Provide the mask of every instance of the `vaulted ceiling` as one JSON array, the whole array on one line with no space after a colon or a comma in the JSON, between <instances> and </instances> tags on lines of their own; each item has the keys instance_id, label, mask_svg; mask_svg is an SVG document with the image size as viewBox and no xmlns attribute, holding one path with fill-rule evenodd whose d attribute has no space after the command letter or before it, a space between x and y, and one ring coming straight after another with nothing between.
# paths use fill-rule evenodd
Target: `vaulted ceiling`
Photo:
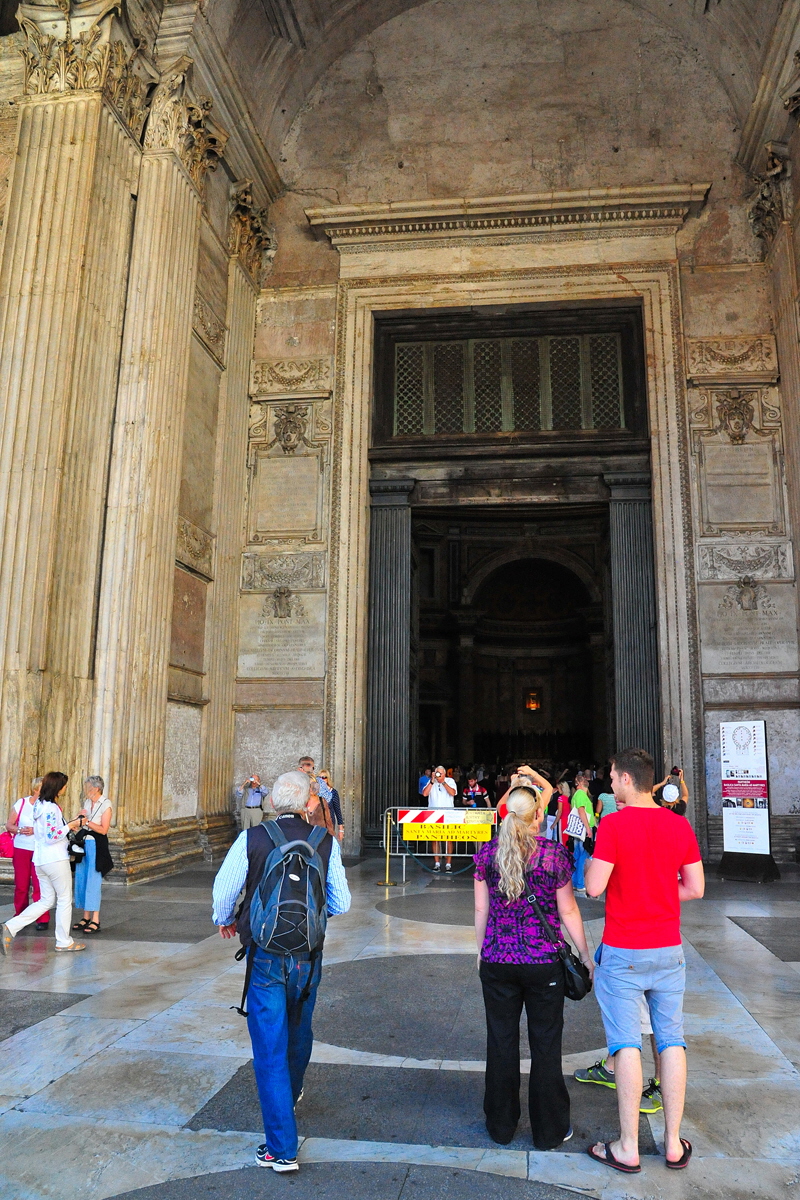
<instances>
[{"instance_id":1,"label":"vaulted ceiling","mask_svg":"<svg viewBox=\"0 0 800 1200\"><path fill-rule=\"evenodd\" d=\"M396 16L436 0L210 0L205 13L226 50L271 153L276 154L290 126L325 70L366 36ZM765 54L782 6L782 0L614 0L620 9L627 9L652 22L653 31L680 37L687 48L703 56L727 95L735 118L743 124L757 91ZM564 0L530 0L532 38L539 22L558 23ZM582 19L590 18L594 7L591 0L581 0ZM486 0L487 4L502 5L503 0Z\"/></svg>"}]
</instances>

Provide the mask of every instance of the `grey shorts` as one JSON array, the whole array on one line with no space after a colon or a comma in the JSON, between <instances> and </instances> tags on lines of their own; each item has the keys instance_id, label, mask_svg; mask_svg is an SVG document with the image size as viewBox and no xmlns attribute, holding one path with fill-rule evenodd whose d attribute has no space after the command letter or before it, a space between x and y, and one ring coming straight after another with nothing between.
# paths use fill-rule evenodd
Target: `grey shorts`
<instances>
[{"instance_id":1,"label":"grey shorts","mask_svg":"<svg viewBox=\"0 0 800 1200\"><path fill-rule=\"evenodd\" d=\"M669 1046L685 1046L683 1022L683 999L685 987L685 962L682 946L653 949L622 949L601 944L595 957L597 964L594 982L594 988L601 1010L610 1056L625 1047L642 1048L642 999L646 1001L659 1054Z\"/></svg>"}]
</instances>

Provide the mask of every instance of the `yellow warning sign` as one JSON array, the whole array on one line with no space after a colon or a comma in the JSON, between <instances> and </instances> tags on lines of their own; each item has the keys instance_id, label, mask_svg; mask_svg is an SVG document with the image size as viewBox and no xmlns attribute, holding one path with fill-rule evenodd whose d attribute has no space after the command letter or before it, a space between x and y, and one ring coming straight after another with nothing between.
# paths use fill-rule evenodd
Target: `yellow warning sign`
<instances>
[{"instance_id":1,"label":"yellow warning sign","mask_svg":"<svg viewBox=\"0 0 800 1200\"><path fill-rule=\"evenodd\" d=\"M493 827L491 824L482 824L472 823L454 824L411 822L403 822L399 826L403 840L448 841L466 841L471 842L486 841L491 839Z\"/></svg>"}]
</instances>

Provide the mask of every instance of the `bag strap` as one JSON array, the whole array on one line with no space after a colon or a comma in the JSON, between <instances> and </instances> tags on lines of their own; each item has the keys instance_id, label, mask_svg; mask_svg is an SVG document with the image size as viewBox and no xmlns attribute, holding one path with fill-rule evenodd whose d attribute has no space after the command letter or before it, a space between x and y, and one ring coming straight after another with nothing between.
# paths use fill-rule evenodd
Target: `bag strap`
<instances>
[{"instance_id":1,"label":"bag strap","mask_svg":"<svg viewBox=\"0 0 800 1200\"><path fill-rule=\"evenodd\" d=\"M277 820L273 820L268 822L262 821L260 825L254 828L262 828L272 843L274 847L282 846L288 842L288 838L280 827Z\"/></svg>"},{"instance_id":2,"label":"bag strap","mask_svg":"<svg viewBox=\"0 0 800 1200\"><path fill-rule=\"evenodd\" d=\"M563 937L556 936L551 926L545 917L540 905L534 894L532 892L527 895L526 899L533 909L543 929L548 940L560 950L563 943Z\"/></svg>"},{"instance_id":3,"label":"bag strap","mask_svg":"<svg viewBox=\"0 0 800 1200\"><path fill-rule=\"evenodd\" d=\"M234 957L237 962L242 960L246 954L247 960L243 990L240 1006L230 1006L232 1010L237 1011L239 1015L246 1018L248 1014L245 1008L247 994L249 987L252 973L253 961L256 944L253 940L249 947L242 946L236 953Z\"/></svg>"}]
</instances>

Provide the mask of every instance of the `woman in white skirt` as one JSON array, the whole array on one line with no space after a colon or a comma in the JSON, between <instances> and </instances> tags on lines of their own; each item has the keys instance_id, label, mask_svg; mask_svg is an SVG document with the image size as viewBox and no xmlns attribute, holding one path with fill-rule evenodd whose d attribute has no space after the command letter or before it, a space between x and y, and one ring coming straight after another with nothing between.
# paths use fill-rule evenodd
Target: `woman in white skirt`
<instances>
[{"instance_id":1,"label":"woman in white skirt","mask_svg":"<svg viewBox=\"0 0 800 1200\"><path fill-rule=\"evenodd\" d=\"M44 775L33 812L34 846L33 862L40 882L41 898L0 927L0 953L7 955L16 933L56 905L56 951L64 952L85 950L85 944L75 942L70 933L72 913L72 878L69 860L67 834L81 824L82 817L67 823L57 802L65 790L69 777L62 772L55 771Z\"/></svg>"}]
</instances>

